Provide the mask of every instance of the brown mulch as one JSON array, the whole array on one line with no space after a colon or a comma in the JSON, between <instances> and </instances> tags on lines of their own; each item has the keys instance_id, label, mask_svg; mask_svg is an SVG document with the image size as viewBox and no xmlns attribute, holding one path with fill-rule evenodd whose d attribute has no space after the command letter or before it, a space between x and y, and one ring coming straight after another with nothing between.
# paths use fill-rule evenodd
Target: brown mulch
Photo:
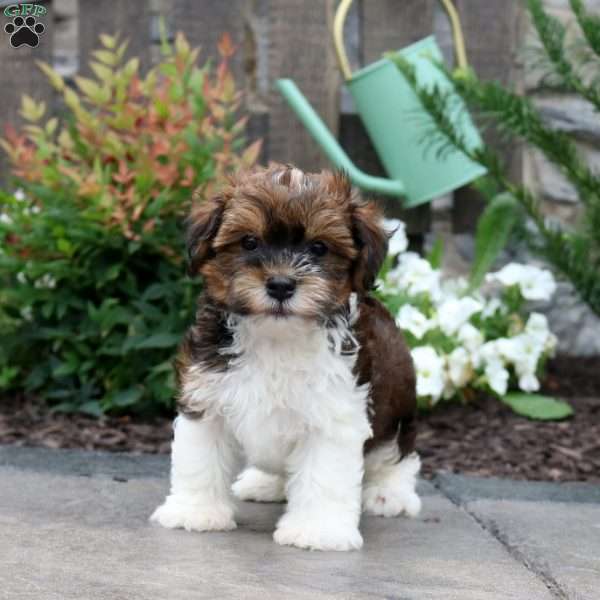
<instances>
[{"instance_id":1,"label":"brown mulch","mask_svg":"<svg viewBox=\"0 0 600 600\"><path fill-rule=\"evenodd\" d=\"M172 434L172 420L167 418L159 418L151 420L139 420L128 417L104 417L97 419L79 414L65 414L51 411L44 405L23 397L15 399L0 398L0 444L11 444L21 446L99 450L115 452L155 453L169 453Z\"/></svg>"},{"instance_id":2,"label":"brown mulch","mask_svg":"<svg viewBox=\"0 0 600 600\"><path fill-rule=\"evenodd\" d=\"M468 406L450 405L440 407L430 414L422 415L419 427L418 448L422 456L426 477L441 469L471 475L506 477L517 479L556 481L600 481L600 358L578 359L562 357L549 364L543 392L567 398L575 410L575 416L563 422L533 422L517 415L497 400L485 397ZM168 453L172 432L170 418L160 418L149 421L135 420L129 417L109 417L94 419L81 415L68 415L50 412L47 408L26 398L0 399L0 444L146 453Z\"/></svg>"},{"instance_id":3,"label":"brown mulch","mask_svg":"<svg viewBox=\"0 0 600 600\"><path fill-rule=\"evenodd\" d=\"M569 399L575 411L575 417L561 422L534 422L517 415L495 398L483 399L468 407L453 405L441 408L421 419L418 440L425 475L430 475L439 469L469 475L504 477L515 479L555 481L600 481L600 397Z\"/></svg>"}]
</instances>

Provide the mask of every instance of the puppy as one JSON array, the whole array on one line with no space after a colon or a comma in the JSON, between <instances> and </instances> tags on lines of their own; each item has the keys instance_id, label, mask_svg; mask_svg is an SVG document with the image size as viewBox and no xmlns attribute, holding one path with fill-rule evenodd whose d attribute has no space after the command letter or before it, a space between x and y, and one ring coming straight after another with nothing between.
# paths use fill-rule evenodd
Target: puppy
<instances>
[{"instance_id":1,"label":"puppy","mask_svg":"<svg viewBox=\"0 0 600 600\"><path fill-rule=\"evenodd\" d=\"M172 450L171 491L150 519L166 527L200 531L235 529L233 494L244 501L287 501L286 511L277 524L274 536L276 543L317 550L351 550L363 546L358 526L361 511L381 516L418 515L421 503L414 490L421 461L414 452L416 398L413 365L405 343L385 307L369 294L387 252L387 237L377 205L362 200L344 175L336 173L307 174L289 166L274 165L239 176L217 197L201 203L189 218L188 245L191 272L203 275L204 289L194 322L182 344L177 361L180 389ZM247 467L232 485L242 459Z\"/></svg>"}]
</instances>

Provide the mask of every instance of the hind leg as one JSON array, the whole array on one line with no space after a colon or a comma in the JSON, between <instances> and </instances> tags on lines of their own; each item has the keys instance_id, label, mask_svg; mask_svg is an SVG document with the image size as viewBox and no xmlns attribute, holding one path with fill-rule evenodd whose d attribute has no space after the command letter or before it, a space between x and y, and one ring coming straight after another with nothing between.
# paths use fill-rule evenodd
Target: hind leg
<instances>
[{"instance_id":1,"label":"hind leg","mask_svg":"<svg viewBox=\"0 0 600 600\"><path fill-rule=\"evenodd\" d=\"M238 499L246 501L265 502L282 502L286 500L285 491L285 482L283 477L279 475L264 472L254 467L248 467L240 474L235 482L232 486L232 490L234 494Z\"/></svg>"},{"instance_id":2,"label":"hind leg","mask_svg":"<svg viewBox=\"0 0 600 600\"><path fill-rule=\"evenodd\" d=\"M370 451L365 457L365 471L363 483L362 499L363 511L369 514L387 517L393 517L405 514L411 517L415 517L419 514L421 507L421 501L416 492L417 477L420 469L420 459L416 451L401 458L396 439L392 441L384 443Z\"/></svg>"}]
</instances>

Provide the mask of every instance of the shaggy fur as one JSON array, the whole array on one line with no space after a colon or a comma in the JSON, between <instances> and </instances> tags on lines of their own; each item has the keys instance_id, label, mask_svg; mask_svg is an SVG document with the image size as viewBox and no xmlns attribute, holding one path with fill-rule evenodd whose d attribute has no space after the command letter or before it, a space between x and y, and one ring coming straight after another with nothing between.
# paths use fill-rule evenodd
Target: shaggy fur
<instances>
[{"instance_id":1,"label":"shaggy fur","mask_svg":"<svg viewBox=\"0 0 600 600\"><path fill-rule=\"evenodd\" d=\"M415 488L420 462L415 452L415 377L409 352L388 311L369 294L387 251L387 238L377 206L360 198L343 175L331 173L307 174L288 166L275 165L238 176L220 195L199 205L189 218L188 241L190 270L203 276L205 287L194 323L185 338L177 361L180 389L172 454L171 493L151 518L164 526L200 531L233 529L235 524L231 489L240 500L287 501L287 508L273 535L277 543L322 550L360 549L363 541L358 528L361 510L383 516L416 515L421 507ZM247 468L232 482L244 463Z\"/></svg>"}]
</instances>

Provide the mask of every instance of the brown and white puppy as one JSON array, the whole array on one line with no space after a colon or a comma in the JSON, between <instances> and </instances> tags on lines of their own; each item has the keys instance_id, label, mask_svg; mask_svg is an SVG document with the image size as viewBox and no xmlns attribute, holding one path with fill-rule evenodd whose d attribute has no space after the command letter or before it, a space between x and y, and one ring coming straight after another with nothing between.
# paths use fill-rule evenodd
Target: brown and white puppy
<instances>
[{"instance_id":1,"label":"brown and white puppy","mask_svg":"<svg viewBox=\"0 0 600 600\"><path fill-rule=\"evenodd\" d=\"M274 533L275 542L312 549L341 550L360 548L363 542L358 529L361 510L381 516L416 515L421 507L415 488L420 462L414 451L415 377L408 349L389 312L369 293L386 254L387 238L377 206L361 199L344 175L333 173L307 174L289 166L274 165L239 176L218 196L200 204L190 216L188 239L191 271L203 275L204 287L195 322L185 337L178 359L180 391L172 454L171 493L151 518L166 527L203 531L232 529L236 527L231 492L243 500L287 501L287 508ZM247 467L232 485L241 459Z\"/></svg>"}]
</instances>

